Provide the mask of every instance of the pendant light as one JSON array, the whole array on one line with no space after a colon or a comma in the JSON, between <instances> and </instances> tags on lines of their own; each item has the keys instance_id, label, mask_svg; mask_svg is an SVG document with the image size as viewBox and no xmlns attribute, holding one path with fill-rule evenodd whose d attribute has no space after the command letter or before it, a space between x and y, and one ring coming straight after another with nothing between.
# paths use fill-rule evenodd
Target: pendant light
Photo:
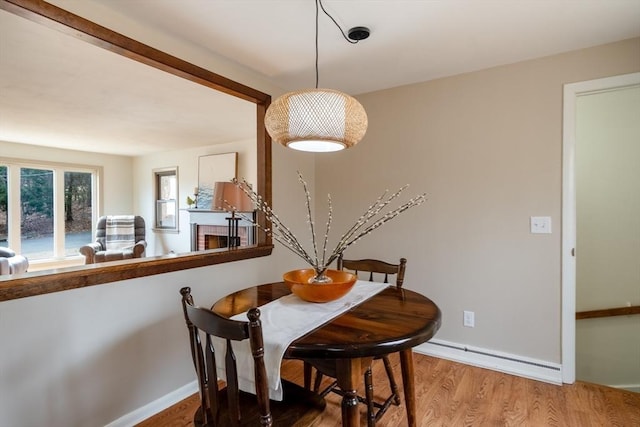
<instances>
[{"instance_id":1,"label":"pendant light","mask_svg":"<svg viewBox=\"0 0 640 427\"><path fill-rule=\"evenodd\" d=\"M283 146L302 151L321 152L330 152L352 147L360 141L366 132L368 121L364 108L356 99L338 90L318 88L318 26L319 6L328 17L336 24L347 41L354 43L369 37L369 30L363 26L350 29L348 39L333 17L324 9L320 0L316 0L315 43L315 59L316 83L315 88L289 92L276 99L269 107L265 116L265 127L272 139Z\"/></svg>"}]
</instances>

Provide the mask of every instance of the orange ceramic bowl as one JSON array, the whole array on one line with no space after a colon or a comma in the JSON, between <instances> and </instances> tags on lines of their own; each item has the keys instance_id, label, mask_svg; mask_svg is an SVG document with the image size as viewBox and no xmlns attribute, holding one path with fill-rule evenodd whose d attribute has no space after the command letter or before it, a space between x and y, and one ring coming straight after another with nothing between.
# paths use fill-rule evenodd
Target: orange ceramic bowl
<instances>
[{"instance_id":1,"label":"orange ceramic bowl","mask_svg":"<svg viewBox=\"0 0 640 427\"><path fill-rule=\"evenodd\" d=\"M306 301L318 303L322 303L332 301L340 298L349 292L357 280L357 276L348 272L337 270L327 270L325 274L333 281L331 283L323 284L310 284L309 280L315 276L315 269L302 269L287 272L283 276L284 281L293 294Z\"/></svg>"}]
</instances>

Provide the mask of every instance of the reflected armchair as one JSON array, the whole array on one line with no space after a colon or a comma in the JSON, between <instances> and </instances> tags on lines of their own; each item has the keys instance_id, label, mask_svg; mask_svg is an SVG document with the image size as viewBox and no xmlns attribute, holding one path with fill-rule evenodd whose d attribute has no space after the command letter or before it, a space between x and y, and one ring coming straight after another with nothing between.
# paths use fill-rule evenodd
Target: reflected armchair
<instances>
[{"instance_id":1,"label":"reflected armchair","mask_svg":"<svg viewBox=\"0 0 640 427\"><path fill-rule=\"evenodd\" d=\"M79 251L85 258L85 264L89 264L119 260L144 257L147 243L145 239L146 233L144 217L138 216L104 216L99 218L96 227L95 242L82 246ZM129 242L123 245L122 239L118 240L120 248L112 250L109 240L113 234L107 232L107 223L121 218L127 218L124 220L131 220L130 227L131 238Z\"/></svg>"},{"instance_id":2,"label":"reflected armchair","mask_svg":"<svg viewBox=\"0 0 640 427\"><path fill-rule=\"evenodd\" d=\"M28 259L21 255L17 255L13 250L4 247L0 247L0 275L17 274L26 272L28 268L29 264Z\"/></svg>"}]
</instances>

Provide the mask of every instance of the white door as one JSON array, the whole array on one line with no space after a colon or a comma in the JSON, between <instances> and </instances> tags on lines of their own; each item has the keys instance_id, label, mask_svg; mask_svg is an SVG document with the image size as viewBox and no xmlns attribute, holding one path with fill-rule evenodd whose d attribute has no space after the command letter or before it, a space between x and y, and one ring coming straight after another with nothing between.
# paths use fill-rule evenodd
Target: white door
<instances>
[{"instance_id":1,"label":"white door","mask_svg":"<svg viewBox=\"0 0 640 427\"><path fill-rule=\"evenodd\" d=\"M633 338L640 335L640 316L619 316L575 321L575 312L622 307L628 305L640 305L640 72L634 74L565 85L563 183L563 381L572 383L576 379L614 386L631 388L640 384L640 340Z\"/></svg>"}]
</instances>

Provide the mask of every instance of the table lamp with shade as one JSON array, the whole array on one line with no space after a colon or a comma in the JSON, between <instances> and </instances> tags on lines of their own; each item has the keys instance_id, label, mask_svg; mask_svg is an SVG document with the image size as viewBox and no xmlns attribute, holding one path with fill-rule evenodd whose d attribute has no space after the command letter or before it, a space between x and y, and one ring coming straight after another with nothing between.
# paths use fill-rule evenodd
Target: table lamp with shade
<instances>
[{"instance_id":1,"label":"table lamp with shade","mask_svg":"<svg viewBox=\"0 0 640 427\"><path fill-rule=\"evenodd\" d=\"M239 222L241 218L235 215L236 212L254 212L254 207L252 202L239 186L231 182L216 182L214 185L212 210L222 210L231 212L231 216L226 218L228 222L227 246L230 248L240 246L240 238L238 235Z\"/></svg>"}]
</instances>

